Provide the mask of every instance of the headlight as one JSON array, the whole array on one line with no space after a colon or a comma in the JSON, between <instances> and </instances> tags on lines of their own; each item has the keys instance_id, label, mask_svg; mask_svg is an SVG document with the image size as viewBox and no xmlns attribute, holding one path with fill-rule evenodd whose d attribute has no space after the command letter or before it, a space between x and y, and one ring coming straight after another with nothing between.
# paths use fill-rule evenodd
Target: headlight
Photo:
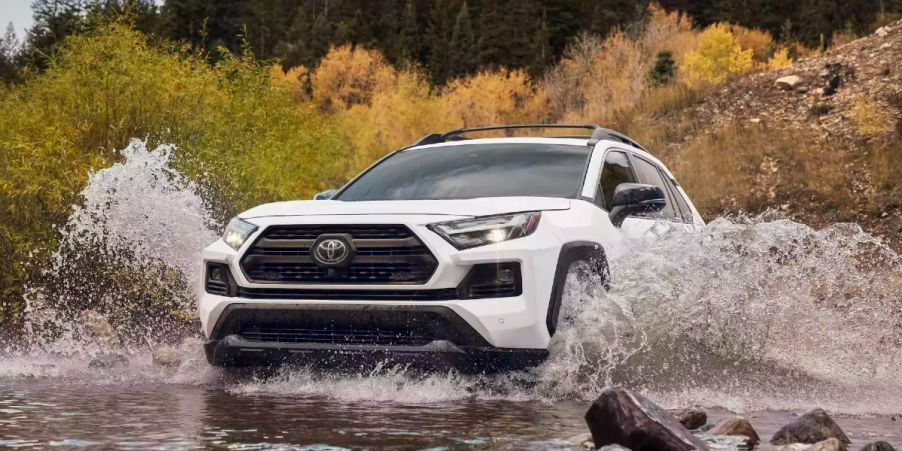
<instances>
[{"instance_id":1,"label":"headlight","mask_svg":"<svg viewBox=\"0 0 902 451\"><path fill-rule=\"evenodd\" d=\"M447 241L458 249L466 249L489 244L501 242L526 236L534 232L538 225L542 212L526 212L520 213L481 217L470 219L431 224L427 227L441 236Z\"/></svg>"},{"instance_id":2,"label":"headlight","mask_svg":"<svg viewBox=\"0 0 902 451\"><path fill-rule=\"evenodd\" d=\"M230 246L236 250L238 250L250 236L255 231L259 228L256 225L252 224L237 217L234 217L228 224L225 229L223 236L223 240Z\"/></svg>"}]
</instances>

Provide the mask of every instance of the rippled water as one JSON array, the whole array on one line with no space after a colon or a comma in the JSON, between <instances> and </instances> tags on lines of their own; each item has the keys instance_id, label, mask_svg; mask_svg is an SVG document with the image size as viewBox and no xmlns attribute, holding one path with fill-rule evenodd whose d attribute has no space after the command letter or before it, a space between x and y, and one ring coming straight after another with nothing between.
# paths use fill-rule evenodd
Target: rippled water
<instances>
[{"instance_id":1,"label":"rippled water","mask_svg":"<svg viewBox=\"0 0 902 451\"><path fill-rule=\"evenodd\" d=\"M365 446L534 447L567 446L560 439L585 431L581 418L588 403L605 387L618 383L639 390L666 407L699 405L756 415L755 425L772 432L794 412L820 406L838 414L858 441L879 437L900 443L902 398L902 264L898 255L853 225L839 224L817 231L789 220L715 220L699 234L685 235L656 226L654 235L612 251L613 288L607 292L573 274L568 278L563 322L553 341L548 362L532 371L490 376L466 376L453 373L426 374L390 366L356 374L322 372L309 368L284 368L263 376L223 374L206 366L191 302L197 274L193 269L200 249L215 238L217 226L195 187L167 165L174 148L146 149L138 140L123 151L123 162L92 175L82 203L64 229L64 240L51 268L29 286L29 332L22 343L9 343L0 353L0 445L35 440L38 445L156 446L237 445L251 447L269 444ZM184 361L174 368L157 368L150 362L150 348L163 341L178 346ZM91 359L111 353L126 355L127 363L103 370L89 368ZM111 340L90 325L88 309L108 318L116 334Z\"/></svg>"}]
</instances>

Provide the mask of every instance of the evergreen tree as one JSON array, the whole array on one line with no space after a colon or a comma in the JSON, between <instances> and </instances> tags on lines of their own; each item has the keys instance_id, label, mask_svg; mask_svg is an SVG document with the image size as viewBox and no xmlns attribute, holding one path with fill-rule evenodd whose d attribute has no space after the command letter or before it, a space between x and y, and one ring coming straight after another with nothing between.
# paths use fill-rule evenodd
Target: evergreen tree
<instances>
[{"instance_id":1,"label":"evergreen tree","mask_svg":"<svg viewBox=\"0 0 902 451\"><path fill-rule=\"evenodd\" d=\"M35 0L32 5L34 24L29 30L23 55L27 63L39 69L45 69L50 58L58 45L67 36L86 29L87 23L85 15L86 9L84 0Z\"/></svg>"},{"instance_id":2,"label":"evergreen tree","mask_svg":"<svg viewBox=\"0 0 902 451\"><path fill-rule=\"evenodd\" d=\"M672 52L665 50L657 53L655 62L648 75L649 83L654 86L660 86L668 83L675 77L677 68L675 60L673 58Z\"/></svg>"},{"instance_id":3,"label":"evergreen tree","mask_svg":"<svg viewBox=\"0 0 902 451\"><path fill-rule=\"evenodd\" d=\"M426 41L430 49L428 64L431 78L434 83L439 84L445 83L451 74L451 47L450 43L453 30L453 23L451 18L454 18L452 0L437 0L430 16L426 34Z\"/></svg>"},{"instance_id":4,"label":"evergreen tree","mask_svg":"<svg viewBox=\"0 0 902 451\"><path fill-rule=\"evenodd\" d=\"M475 72L477 68L477 60L478 52L476 40L469 13L467 2L465 0L456 18L452 34L449 63L450 67L449 74L451 78Z\"/></svg>"},{"instance_id":5,"label":"evergreen tree","mask_svg":"<svg viewBox=\"0 0 902 451\"><path fill-rule=\"evenodd\" d=\"M421 44L420 33L418 25L418 19L416 5L413 0L406 0L402 14L399 34L397 55L401 61L422 61Z\"/></svg>"},{"instance_id":6,"label":"evergreen tree","mask_svg":"<svg viewBox=\"0 0 902 451\"><path fill-rule=\"evenodd\" d=\"M0 39L0 80L7 82L11 82L15 80L17 73L17 60L19 49L19 45L13 24L10 22L7 27L6 32Z\"/></svg>"}]
</instances>

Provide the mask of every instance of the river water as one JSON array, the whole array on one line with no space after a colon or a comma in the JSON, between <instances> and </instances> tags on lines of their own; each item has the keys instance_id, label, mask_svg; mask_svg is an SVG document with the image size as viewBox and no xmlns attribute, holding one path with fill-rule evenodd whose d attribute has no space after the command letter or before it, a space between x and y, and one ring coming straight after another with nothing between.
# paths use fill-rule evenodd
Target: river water
<instances>
[{"instance_id":1,"label":"river water","mask_svg":"<svg viewBox=\"0 0 902 451\"><path fill-rule=\"evenodd\" d=\"M857 444L880 438L902 446L902 265L899 255L850 223L817 230L782 218L716 219L698 234L680 234L658 226L653 235L612 252L613 287L607 292L574 274L568 278L562 325L553 342L548 362L530 371L496 375L463 375L452 372L427 373L388 365L351 373L292 366L262 373L226 373L210 368L204 361L192 305L199 251L217 237L218 225L203 200L201 190L168 166L173 148L147 149L138 140L122 151L122 162L93 174L78 206L64 229L63 243L41 278L28 284L28 330L22 341L0 347L0 446L72 446L156 448L228 447L243 449L290 447L513 448L568 448L563 439L586 431L582 416L590 402L607 386L625 384L665 407L704 406L717 418L733 412L749 416L765 440L794 414L819 406L831 412ZM151 363L150 350L162 342L177 347L182 362L166 369ZM87 312L96 312L109 320L113 334L105 334ZM89 363L121 354L126 359L103 369Z\"/></svg>"}]
</instances>

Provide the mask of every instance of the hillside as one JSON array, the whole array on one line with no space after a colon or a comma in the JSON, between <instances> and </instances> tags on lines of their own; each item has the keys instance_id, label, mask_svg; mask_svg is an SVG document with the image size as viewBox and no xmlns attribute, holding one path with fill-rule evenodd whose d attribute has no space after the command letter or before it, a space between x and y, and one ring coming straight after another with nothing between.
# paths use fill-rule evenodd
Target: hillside
<instances>
[{"instance_id":1,"label":"hillside","mask_svg":"<svg viewBox=\"0 0 902 451\"><path fill-rule=\"evenodd\" d=\"M762 158L754 176L752 191L761 190L764 201L759 209L775 208L817 227L837 221L857 222L870 232L887 239L898 249L902 243L902 118L902 22L897 21L868 36L781 69L753 73L725 83L683 114L681 121L691 123L690 131L702 133L729 128L759 131L736 139L737 149L720 148L720 152L734 152ZM672 143L679 156L699 142ZM819 189L803 177L820 178L816 185L832 184L834 189ZM764 149L750 148L760 144Z\"/></svg>"}]
</instances>

